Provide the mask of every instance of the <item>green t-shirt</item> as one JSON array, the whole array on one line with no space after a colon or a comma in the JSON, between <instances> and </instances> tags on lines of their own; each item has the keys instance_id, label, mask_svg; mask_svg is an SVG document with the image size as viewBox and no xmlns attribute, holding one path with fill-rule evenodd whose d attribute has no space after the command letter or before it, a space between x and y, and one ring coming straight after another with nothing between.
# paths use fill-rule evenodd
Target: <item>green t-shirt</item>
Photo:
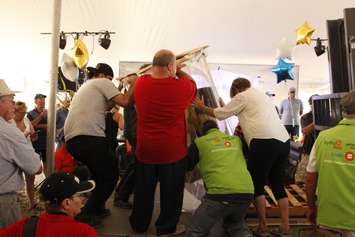
<instances>
[{"instance_id":1,"label":"green t-shirt","mask_svg":"<svg viewBox=\"0 0 355 237\"><path fill-rule=\"evenodd\" d=\"M348 230L355 230L355 120L344 119L335 127L324 131L320 133L315 143L316 159L316 169L318 173L318 183L317 187L318 199L317 204L318 208L317 219L318 224L330 227Z\"/></svg>"},{"instance_id":2,"label":"green t-shirt","mask_svg":"<svg viewBox=\"0 0 355 237\"><path fill-rule=\"evenodd\" d=\"M254 188L252 180L247 168L245 159L242 150L242 144L239 137L226 135L217 129L210 129L206 135L195 140L199 153L199 161L198 165L203 180L207 188L207 194L254 194Z\"/></svg>"}]
</instances>

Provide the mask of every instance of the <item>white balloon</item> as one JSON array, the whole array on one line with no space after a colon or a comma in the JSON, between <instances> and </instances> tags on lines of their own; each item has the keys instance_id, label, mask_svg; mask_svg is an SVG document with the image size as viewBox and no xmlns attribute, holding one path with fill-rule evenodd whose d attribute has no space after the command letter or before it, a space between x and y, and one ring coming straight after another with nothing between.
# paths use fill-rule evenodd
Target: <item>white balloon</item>
<instances>
[{"instance_id":1,"label":"white balloon","mask_svg":"<svg viewBox=\"0 0 355 237\"><path fill-rule=\"evenodd\" d=\"M292 60L292 56L293 50L295 46L292 42L291 42L285 37L283 37L280 42L278 47L276 51L276 58L280 58Z\"/></svg>"}]
</instances>

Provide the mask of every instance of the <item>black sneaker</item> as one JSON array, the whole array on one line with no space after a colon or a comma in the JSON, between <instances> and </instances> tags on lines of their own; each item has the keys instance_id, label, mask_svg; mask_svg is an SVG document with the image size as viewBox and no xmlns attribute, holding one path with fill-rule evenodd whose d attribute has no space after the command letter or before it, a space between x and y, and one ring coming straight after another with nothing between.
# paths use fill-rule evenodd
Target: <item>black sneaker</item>
<instances>
[{"instance_id":1,"label":"black sneaker","mask_svg":"<svg viewBox=\"0 0 355 237\"><path fill-rule=\"evenodd\" d=\"M119 200L115 200L114 202L114 206L124 209L132 209L133 205L127 201Z\"/></svg>"}]
</instances>

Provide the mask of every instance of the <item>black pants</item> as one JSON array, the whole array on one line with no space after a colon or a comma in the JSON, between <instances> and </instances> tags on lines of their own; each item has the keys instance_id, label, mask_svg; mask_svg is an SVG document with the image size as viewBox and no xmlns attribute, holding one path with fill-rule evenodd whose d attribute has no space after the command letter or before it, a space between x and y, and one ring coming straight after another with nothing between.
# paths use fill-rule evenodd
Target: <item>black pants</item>
<instances>
[{"instance_id":1,"label":"black pants","mask_svg":"<svg viewBox=\"0 0 355 237\"><path fill-rule=\"evenodd\" d=\"M277 200L282 198L287 197L284 189L285 179L285 169L287 162L290 149L290 140L284 143L278 140L274 139L252 139L250 145L249 149L248 164L248 168L253 180L255 191L255 197L257 197L264 194L264 187L266 184L267 178L271 187L271 188L274 195Z\"/></svg>"},{"instance_id":2,"label":"black pants","mask_svg":"<svg viewBox=\"0 0 355 237\"><path fill-rule=\"evenodd\" d=\"M114 189L118 179L118 171L117 160L114 155L106 138L102 137L88 136L77 136L66 142L68 150L73 156L77 160L86 165L89 169L96 186L82 211L82 214L97 214L105 208L105 202L110 196Z\"/></svg>"},{"instance_id":3,"label":"black pants","mask_svg":"<svg viewBox=\"0 0 355 237\"><path fill-rule=\"evenodd\" d=\"M130 223L134 231L139 232L146 232L149 226L151 219L154 206L154 199L156 186L158 181L160 182L160 214L155 224L156 225L157 235L167 234L175 232L177 223L178 223L181 212L183 199L184 183L185 175L187 166L186 159L181 160L170 164L145 164L137 160L136 163L136 171L135 175L136 181L134 191L134 201L132 213L130 217Z\"/></svg>"},{"instance_id":4,"label":"black pants","mask_svg":"<svg viewBox=\"0 0 355 237\"><path fill-rule=\"evenodd\" d=\"M116 196L118 200L122 200L123 201L128 202L130 196L133 192L133 191L135 184L135 168L136 164L135 159L135 149L133 145L132 147L132 155L129 157L125 157L130 160L129 161L128 166L115 191L116 191Z\"/></svg>"},{"instance_id":5,"label":"black pants","mask_svg":"<svg viewBox=\"0 0 355 237\"><path fill-rule=\"evenodd\" d=\"M284 125L286 129L289 134L291 139L293 139L294 136L299 136L299 125Z\"/></svg>"}]
</instances>

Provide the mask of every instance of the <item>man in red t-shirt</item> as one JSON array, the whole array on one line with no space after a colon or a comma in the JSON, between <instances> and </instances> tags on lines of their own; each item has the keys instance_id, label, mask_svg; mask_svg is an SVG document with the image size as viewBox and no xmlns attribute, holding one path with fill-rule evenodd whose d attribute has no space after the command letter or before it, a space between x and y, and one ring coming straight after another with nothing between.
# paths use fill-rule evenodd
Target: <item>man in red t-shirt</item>
<instances>
[{"instance_id":1,"label":"man in red t-shirt","mask_svg":"<svg viewBox=\"0 0 355 237\"><path fill-rule=\"evenodd\" d=\"M63 237L79 237L83 236L90 237L99 237L95 229L88 225L74 220L75 216L80 213L81 209L84 205L84 199L83 194L89 192L95 188L95 184L92 180L80 182L78 178L71 174L67 173L54 173L44 180L39 191L43 199L46 203L46 212L42 214L37 218L37 222L33 224L35 228L33 232L35 237L46 237L50 236ZM24 236L24 230L28 228L29 220L33 221L32 219L26 218L9 226L4 229L0 229L0 237L20 237Z\"/></svg>"},{"instance_id":2,"label":"man in red t-shirt","mask_svg":"<svg viewBox=\"0 0 355 237\"><path fill-rule=\"evenodd\" d=\"M161 212L156 224L157 235L163 235L181 231L177 226L182 206L185 173L186 169L186 160L184 159L187 153L186 136L185 110L194 100L196 93L196 85L189 75L177 68L175 55L170 50L159 50L154 57L151 75L143 75L137 79L134 90L134 96L137 114L137 144L136 155L137 159L136 174L136 186L134 192L134 203L130 222L134 231L139 232L143 232L147 231L151 220L154 203L154 195L157 182L160 182L160 204Z\"/></svg>"}]
</instances>

